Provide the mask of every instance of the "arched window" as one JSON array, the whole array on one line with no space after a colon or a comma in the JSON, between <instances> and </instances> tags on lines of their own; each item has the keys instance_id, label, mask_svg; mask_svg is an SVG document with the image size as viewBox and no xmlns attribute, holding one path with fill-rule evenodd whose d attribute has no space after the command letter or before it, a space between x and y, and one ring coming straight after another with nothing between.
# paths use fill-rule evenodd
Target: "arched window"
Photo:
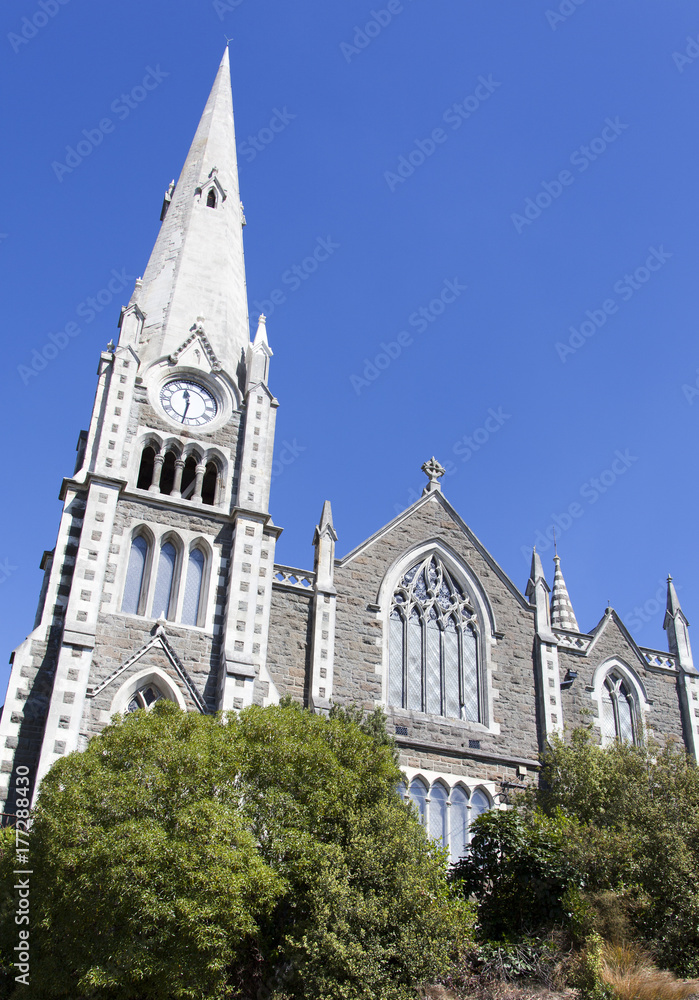
<instances>
[{"instance_id":1,"label":"arched window","mask_svg":"<svg viewBox=\"0 0 699 1000\"><path fill-rule=\"evenodd\" d=\"M189 555L182 613L182 624L194 626L199 625L204 579L205 556L199 548L193 548Z\"/></svg>"},{"instance_id":2,"label":"arched window","mask_svg":"<svg viewBox=\"0 0 699 1000\"><path fill-rule=\"evenodd\" d=\"M141 709L148 710L154 705L156 701L163 699L165 697L156 685L149 683L135 692L126 709L127 714Z\"/></svg>"},{"instance_id":3,"label":"arched window","mask_svg":"<svg viewBox=\"0 0 699 1000\"><path fill-rule=\"evenodd\" d=\"M195 486L197 461L194 456L190 455L185 461L182 477L181 488L181 495L183 499L191 499Z\"/></svg>"},{"instance_id":4,"label":"arched window","mask_svg":"<svg viewBox=\"0 0 699 1000\"><path fill-rule=\"evenodd\" d=\"M471 809L470 822L471 823L479 816L486 812L490 809L490 803L487 797L483 791L477 789L472 795L470 805Z\"/></svg>"},{"instance_id":5,"label":"arched window","mask_svg":"<svg viewBox=\"0 0 699 1000\"><path fill-rule=\"evenodd\" d=\"M144 587L145 575L148 553L148 543L142 535L138 535L132 540L121 612L133 614L143 613L142 608L144 597Z\"/></svg>"},{"instance_id":6,"label":"arched window","mask_svg":"<svg viewBox=\"0 0 699 1000\"><path fill-rule=\"evenodd\" d=\"M163 544L160 552L152 611L152 617L157 619L161 617L166 619L170 617L170 611L172 602L174 577L177 555L174 545L168 541Z\"/></svg>"},{"instance_id":7,"label":"arched window","mask_svg":"<svg viewBox=\"0 0 699 1000\"><path fill-rule=\"evenodd\" d=\"M436 555L431 555L407 570L394 592L389 619L389 660L388 705L469 721L481 721L481 701L478 664L478 643L475 612L464 592Z\"/></svg>"},{"instance_id":8,"label":"arched window","mask_svg":"<svg viewBox=\"0 0 699 1000\"><path fill-rule=\"evenodd\" d=\"M173 451L168 451L165 456L160 477L160 494L171 495L174 484L176 455Z\"/></svg>"},{"instance_id":9,"label":"arched window","mask_svg":"<svg viewBox=\"0 0 699 1000\"><path fill-rule=\"evenodd\" d=\"M415 778L410 782L409 791L409 797L417 809L421 821L423 825L427 826L427 787L423 780L419 778Z\"/></svg>"},{"instance_id":10,"label":"arched window","mask_svg":"<svg viewBox=\"0 0 699 1000\"><path fill-rule=\"evenodd\" d=\"M450 818L450 860L453 864L465 855L469 840L469 797L465 789L458 784L452 791L451 795Z\"/></svg>"},{"instance_id":11,"label":"arched window","mask_svg":"<svg viewBox=\"0 0 699 1000\"><path fill-rule=\"evenodd\" d=\"M214 462L207 462L205 472L202 484L202 503L210 505L214 505L216 500L218 477L218 468Z\"/></svg>"},{"instance_id":12,"label":"arched window","mask_svg":"<svg viewBox=\"0 0 699 1000\"><path fill-rule=\"evenodd\" d=\"M149 489L153 481L155 453L155 449L151 446L147 446L143 449L137 482L137 488L147 490Z\"/></svg>"},{"instance_id":13,"label":"arched window","mask_svg":"<svg viewBox=\"0 0 699 1000\"><path fill-rule=\"evenodd\" d=\"M215 189L213 187L208 191L207 202L207 207L216 208L217 202Z\"/></svg>"},{"instance_id":14,"label":"arched window","mask_svg":"<svg viewBox=\"0 0 699 1000\"><path fill-rule=\"evenodd\" d=\"M620 674L613 672L606 677L603 685L601 699L602 704L601 723L603 740L611 740L618 739L623 742L633 743L637 742L637 727L635 717L634 702L628 686Z\"/></svg>"},{"instance_id":15,"label":"arched window","mask_svg":"<svg viewBox=\"0 0 699 1000\"><path fill-rule=\"evenodd\" d=\"M432 839L440 841L443 847L449 845L448 810L447 803L449 792L441 782L437 781L432 786L430 791L429 814L429 834Z\"/></svg>"}]
</instances>

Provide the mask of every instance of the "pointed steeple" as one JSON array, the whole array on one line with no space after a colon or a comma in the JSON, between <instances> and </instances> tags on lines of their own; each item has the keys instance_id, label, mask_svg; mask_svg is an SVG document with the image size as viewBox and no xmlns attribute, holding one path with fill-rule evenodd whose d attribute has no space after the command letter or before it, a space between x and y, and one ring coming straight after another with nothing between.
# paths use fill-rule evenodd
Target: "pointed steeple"
<instances>
[{"instance_id":1,"label":"pointed steeple","mask_svg":"<svg viewBox=\"0 0 699 1000\"><path fill-rule=\"evenodd\" d=\"M226 49L212 89L177 184L168 189L163 207L163 223L140 286L136 288L132 302L145 317L138 353L142 360L148 362L175 352L188 337L194 324L199 321L223 369L233 376L249 345L249 334L242 230L244 222L239 190L228 47Z\"/></svg>"},{"instance_id":2,"label":"pointed steeple","mask_svg":"<svg viewBox=\"0 0 699 1000\"><path fill-rule=\"evenodd\" d=\"M667 625L667 617L675 618L680 614L684 620L685 624L688 624L681 608L672 576L669 575L667 579L667 597L666 618L665 622Z\"/></svg>"},{"instance_id":3,"label":"pointed steeple","mask_svg":"<svg viewBox=\"0 0 699 1000\"><path fill-rule=\"evenodd\" d=\"M337 540L337 535L334 528L330 500L325 500L319 525L315 529L313 541L316 551L314 560L316 577L316 584L318 589L335 592L333 583L334 571L334 562L335 544Z\"/></svg>"},{"instance_id":4,"label":"pointed steeple","mask_svg":"<svg viewBox=\"0 0 699 1000\"><path fill-rule=\"evenodd\" d=\"M527 586L526 595L530 596L539 581L543 580L547 588L543 567L540 555L534 546L532 553L532 559L529 582Z\"/></svg>"},{"instance_id":5,"label":"pointed steeple","mask_svg":"<svg viewBox=\"0 0 699 1000\"><path fill-rule=\"evenodd\" d=\"M553 587L551 598L551 626L561 628L571 631L579 632L580 630L560 567L560 558L557 553L554 557L555 569Z\"/></svg>"},{"instance_id":6,"label":"pointed steeple","mask_svg":"<svg viewBox=\"0 0 699 1000\"><path fill-rule=\"evenodd\" d=\"M269 359L274 355L268 343L265 314L259 316L258 326L254 341L247 350L247 387L262 383L268 384L269 366Z\"/></svg>"}]
</instances>

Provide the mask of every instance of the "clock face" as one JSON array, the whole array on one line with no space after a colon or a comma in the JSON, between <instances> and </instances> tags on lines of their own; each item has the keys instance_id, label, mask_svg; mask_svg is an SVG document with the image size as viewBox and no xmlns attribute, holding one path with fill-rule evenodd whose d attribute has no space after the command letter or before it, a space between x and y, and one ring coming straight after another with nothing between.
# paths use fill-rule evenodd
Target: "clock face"
<instances>
[{"instance_id":1,"label":"clock face","mask_svg":"<svg viewBox=\"0 0 699 1000\"><path fill-rule=\"evenodd\" d=\"M195 382L187 380L173 380L165 384L160 390L160 401L165 411L171 419L185 426L202 426L213 420L217 413L217 403L212 394L202 386Z\"/></svg>"}]
</instances>

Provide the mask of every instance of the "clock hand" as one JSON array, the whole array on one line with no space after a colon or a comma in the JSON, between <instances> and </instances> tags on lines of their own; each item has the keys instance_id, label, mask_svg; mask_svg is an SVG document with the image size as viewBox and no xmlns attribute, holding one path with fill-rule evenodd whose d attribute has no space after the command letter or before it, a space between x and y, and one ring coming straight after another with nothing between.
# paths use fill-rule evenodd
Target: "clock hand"
<instances>
[{"instance_id":1,"label":"clock hand","mask_svg":"<svg viewBox=\"0 0 699 1000\"><path fill-rule=\"evenodd\" d=\"M190 403L190 394L186 389L183 394L183 398L185 399L186 403L184 411L182 417L182 422L184 423Z\"/></svg>"}]
</instances>

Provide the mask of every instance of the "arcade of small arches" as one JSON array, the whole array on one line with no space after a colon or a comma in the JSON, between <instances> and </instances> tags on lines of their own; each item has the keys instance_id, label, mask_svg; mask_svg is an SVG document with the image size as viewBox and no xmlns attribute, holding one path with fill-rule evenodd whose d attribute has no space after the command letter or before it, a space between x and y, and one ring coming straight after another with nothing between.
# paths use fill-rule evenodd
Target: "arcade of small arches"
<instances>
[{"instance_id":1,"label":"arcade of small arches","mask_svg":"<svg viewBox=\"0 0 699 1000\"><path fill-rule=\"evenodd\" d=\"M206 618L206 603L211 563L211 555L208 545L202 540L194 541L187 549L176 533L169 532L156 542L147 526L143 525L133 530L121 608L122 613L175 621L187 626L204 627Z\"/></svg>"},{"instance_id":2,"label":"arcade of small arches","mask_svg":"<svg viewBox=\"0 0 699 1000\"><path fill-rule=\"evenodd\" d=\"M136 487L150 492L217 507L223 500L225 465L220 456L209 453L202 455L195 447L182 445L179 441L169 441L162 445L156 439L150 438L142 449Z\"/></svg>"},{"instance_id":3,"label":"arcade of small arches","mask_svg":"<svg viewBox=\"0 0 699 1000\"><path fill-rule=\"evenodd\" d=\"M399 787L399 792L406 801L410 801L415 806L420 820L431 838L438 841L448 849L451 863L458 861L466 852L471 839L470 828L473 821L480 815L494 806L492 800L485 790L478 788L471 791L459 781L451 789L444 780L439 778L430 783L420 775L416 775L407 785L403 782Z\"/></svg>"}]
</instances>

